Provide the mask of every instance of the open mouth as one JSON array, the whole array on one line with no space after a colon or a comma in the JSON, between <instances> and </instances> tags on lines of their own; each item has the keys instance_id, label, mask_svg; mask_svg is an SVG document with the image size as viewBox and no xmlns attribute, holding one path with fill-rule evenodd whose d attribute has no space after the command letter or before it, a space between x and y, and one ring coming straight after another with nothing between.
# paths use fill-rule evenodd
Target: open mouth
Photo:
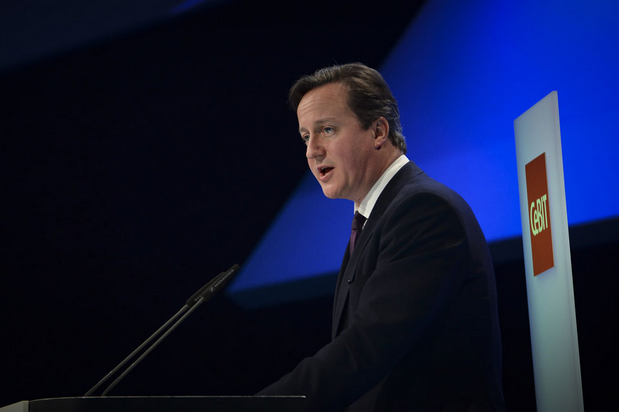
<instances>
[{"instance_id":1,"label":"open mouth","mask_svg":"<svg viewBox=\"0 0 619 412\"><path fill-rule=\"evenodd\" d=\"M319 167L319 170L318 168L321 177L326 176L332 169L333 171L333 167Z\"/></svg>"}]
</instances>

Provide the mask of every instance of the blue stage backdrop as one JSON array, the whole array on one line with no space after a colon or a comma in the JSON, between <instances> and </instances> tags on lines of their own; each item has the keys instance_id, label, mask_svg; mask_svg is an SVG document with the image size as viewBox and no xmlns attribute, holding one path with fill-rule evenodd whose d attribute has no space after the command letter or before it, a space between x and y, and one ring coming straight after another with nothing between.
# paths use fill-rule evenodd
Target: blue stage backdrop
<instances>
[{"instance_id":1,"label":"blue stage backdrop","mask_svg":"<svg viewBox=\"0 0 619 412\"><path fill-rule=\"evenodd\" d=\"M471 0L463 1L429 0L380 69L400 104L403 127L409 150L408 156L433 177L458 191L472 206L489 241L493 242L521 236L513 120L551 91L558 90L569 226L613 218L619 214L618 176L616 158L619 151L619 29L615 21L619 13L619 2L613 0L586 2L568 2L561 0L525 0L521 1ZM338 271L349 233L353 210L352 202L327 200L309 172L257 246L228 292L241 306L254 307L332 293L334 273ZM299 161L303 161L304 147L299 139ZM289 135L280 138L294 138L295 129Z\"/></svg>"}]
</instances>

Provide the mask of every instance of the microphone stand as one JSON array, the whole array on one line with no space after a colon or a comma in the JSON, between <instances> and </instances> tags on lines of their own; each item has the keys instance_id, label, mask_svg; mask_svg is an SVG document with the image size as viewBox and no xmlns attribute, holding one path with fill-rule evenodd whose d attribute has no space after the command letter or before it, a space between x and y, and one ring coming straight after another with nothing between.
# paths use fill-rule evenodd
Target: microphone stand
<instances>
[{"instance_id":1,"label":"microphone stand","mask_svg":"<svg viewBox=\"0 0 619 412\"><path fill-rule=\"evenodd\" d=\"M174 317L183 312L183 309L187 312L179 319L161 336L134 362L120 375L107 387L101 395L103 398L112 389L157 346L188 316L203 303L205 300L201 295L196 304L187 311L186 306L178 312ZM138 352L136 350L134 353Z\"/></svg>"},{"instance_id":2,"label":"microphone stand","mask_svg":"<svg viewBox=\"0 0 619 412\"><path fill-rule=\"evenodd\" d=\"M188 316L198 307L203 303L209 300L222 288L229 282L232 277L239 269L239 265L235 264L228 271L220 273L212 279L189 298L184 306L163 325L145 341L86 393L83 397L89 397L98 388L144 348L154 339L160 334L165 331L153 344L104 390L101 396L105 396L136 366L156 347Z\"/></svg>"},{"instance_id":3,"label":"microphone stand","mask_svg":"<svg viewBox=\"0 0 619 412\"><path fill-rule=\"evenodd\" d=\"M163 331L182 314L188 310L190 306L185 305L163 325L155 332L145 341L121 362L103 378L82 397L87 397L91 396L94 391L106 381L121 368L131 359L138 353L158 335ZM108 388L108 390L112 388Z\"/></svg>"}]
</instances>

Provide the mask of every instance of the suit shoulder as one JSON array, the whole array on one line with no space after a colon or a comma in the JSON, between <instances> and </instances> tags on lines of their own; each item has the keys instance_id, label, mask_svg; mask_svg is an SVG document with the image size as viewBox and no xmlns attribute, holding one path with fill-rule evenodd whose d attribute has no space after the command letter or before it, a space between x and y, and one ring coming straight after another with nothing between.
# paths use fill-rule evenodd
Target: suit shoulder
<instances>
[{"instance_id":1,"label":"suit shoulder","mask_svg":"<svg viewBox=\"0 0 619 412\"><path fill-rule=\"evenodd\" d=\"M458 221L460 225L469 229L478 230L479 224L472 210L466 201L456 192L445 185L431 178L424 173L420 173L401 182L385 211L385 216L389 219L416 219L422 216L429 218L449 219L453 221Z\"/></svg>"},{"instance_id":2,"label":"suit shoulder","mask_svg":"<svg viewBox=\"0 0 619 412\"><path fill-rule=\"evenodd\" d=\"M405 183L400 189L393 201L394 204L403 203L418 203L423 200L432 204L441 203L446 203L457 209L463 208L466 210L470 210L466 201L454 190L422 173Z\"/></svg>"}]
</instances>

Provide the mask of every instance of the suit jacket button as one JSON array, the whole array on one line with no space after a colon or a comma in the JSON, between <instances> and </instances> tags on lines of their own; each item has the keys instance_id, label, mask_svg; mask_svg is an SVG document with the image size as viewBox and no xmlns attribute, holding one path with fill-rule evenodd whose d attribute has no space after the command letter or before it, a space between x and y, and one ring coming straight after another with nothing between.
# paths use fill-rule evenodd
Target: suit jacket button
<instances>
[{"instance_id":1,"label":"suit jacket button","mask_svg":"<svg viewBox=\"0 0 619 412\"><path fill-rule=\"evenodd\" d=\"M347 281L348 284L351 284L352 282L351 278L350 280L349 278Z\"/></svg>"}]
</instances>

